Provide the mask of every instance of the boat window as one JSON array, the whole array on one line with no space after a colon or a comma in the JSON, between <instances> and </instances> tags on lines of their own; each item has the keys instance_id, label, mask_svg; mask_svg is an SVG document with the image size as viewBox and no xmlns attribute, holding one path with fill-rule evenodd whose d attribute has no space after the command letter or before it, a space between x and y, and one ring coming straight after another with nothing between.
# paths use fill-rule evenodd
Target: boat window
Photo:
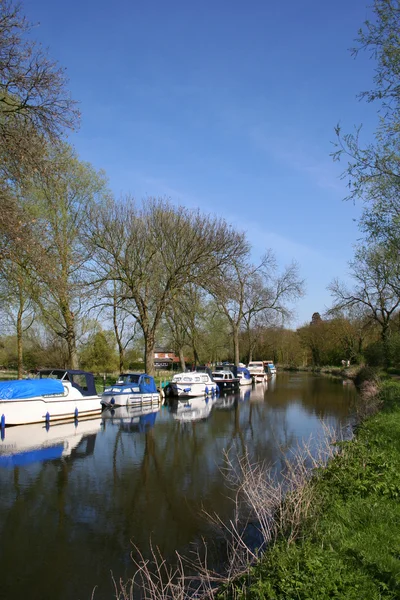
<instances>
[{"instance_id":1,"label":"boat window","mask_svg":"<svg viewBox=\"0 0 400 600\"><path fill-rule=\"evenodd\" d=\"M183 381L186 382L191 382L191 377L183 377Z\"/></svg>"},{"instance_id":2,"label":"boat window","mask_svg":"<svg viewBox=\"0 0 400 600\"><path fill-rule=\"evenodd\" d=\"M140 375L130 374L123 376L126 384L131 383L138 383Z\"/></svg>"},{"instance_id":3,"label":"boat window","mask_svg":"<svg viewBox=\"0 0 400 600\"><path fill-rule=\"evenodd\" d=\"M200 382L200 377L195 377L195 382Z\"/></svg>"},{"instance_id":4,"label":"boat window","mask_svg":"<svg viewBox=\"0 0 400 600\"><path fill-rule=\"evenodd\" d=\"M208 380L207 376L202 376L201 380L203 383L207 383L208 381Z\"/></svg>"},{"instance_id":5,"label":"boat window","mask_svg":"<svg viewBox=\"0 0 400 600\"><path fill-rule=\"evenodd\" d=\"M74 374L73 376L72 374L73 383L83 390L86 391L88 390L86 377L82 374Z\"/></svg>"}]
</instances>

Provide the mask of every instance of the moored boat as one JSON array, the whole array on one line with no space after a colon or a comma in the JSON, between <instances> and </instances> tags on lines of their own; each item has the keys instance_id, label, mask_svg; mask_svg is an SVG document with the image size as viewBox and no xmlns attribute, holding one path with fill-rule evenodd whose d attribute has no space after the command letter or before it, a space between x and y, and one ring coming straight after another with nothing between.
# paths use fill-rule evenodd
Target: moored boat
<instances>
[{"instance_id":1,"label":"moored boat","mask_svg":"<svg viewBox=\"0 0 400 600\"><path fill-rule=\"evenodd\" d=\"M226 369L212 372L213 379L218 386L220 393L226 392L236 391L239 389L240 381L239 377L235 377L231 370Z\"/></svg>"},{"instance_id":2,"label":"moored boat","mask_svg":"<svg viewBox=\"0 0 400 600\"><path fill-rule=\"evenodd\" d=\"M251 375L253 379L256 383L263 382L267 381L268 377L267 372L266 374L265 368L264 361L252 361L248 364L247 368Z\"/></svg>"},{"instance_id":3,"label":"moored boat","mask_svg":"<svg viewBox=\"0 0 400 600\"><path fill-rule=\"evenodd\" d=\"M12 425L17 425L58 421L64 421L93 416L101 412L100 396L97 394L93 374L81 370L61 369L46 369L40 371L38 379L14 380L0 382L0 424L2 428Z\"/></svg>"},{"instance_id":4,"label":"moored boat","mask_svg":"<svg viewBox=\"0 0 400 600\"><path fill-rule=\"evenodd\" d=\"M116 383L104 390L101 399L101 405L104 407L110 407L145 405L157 405L160 401L160 394L158 391L153 377L144 373L122 373Z\"/></svg>"},{"instance_id":5,"label":"moored boat","mask_svg":"<svg viewBox=\"0 0 400 600\"><path fill-rule=\"evenodd\" d=\"M172 394L179 397L192 397L217 394L218 390L217 385L210 374L206 372L200 372L195 371L191 372L187 372L177 373L170 382L169 387Z\"/></svg>"},{"instance_id":6,"label":"moored boat","mask_svg":"<svg viewBox=\"0 0 400 600\"><path fill-rule=\"evenodd\" d=\"M265 366L269 375L275 375L277 370L273 362L274 361L268 360L266 361L265 362Z\"/></svg>"},{"instance_id":7,"label":"moored boat","mask_svg":"<svg viewBox=\"0 0 400 600\"><path fill-rule=\"evenodd\" d=\"M251 385L252 383L252 377L249 370L245 367L238 366L237 371L237 377L239 378L240 386L244 386Z\"/></svg>"}]
</instances>

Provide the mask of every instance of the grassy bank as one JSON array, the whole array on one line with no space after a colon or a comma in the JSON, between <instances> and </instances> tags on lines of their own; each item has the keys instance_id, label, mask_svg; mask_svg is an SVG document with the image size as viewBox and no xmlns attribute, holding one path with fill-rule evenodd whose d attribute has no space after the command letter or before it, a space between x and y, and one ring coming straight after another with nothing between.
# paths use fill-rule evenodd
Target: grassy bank
<instances>
[{"instance_id":1,"label":"grassy bank","mask_svg":"<svg viewBox=\"0 0 400 600\"><path fill-rule=\"evenodd\" d=\"M386 380L381 387L382 411L364 421L353 440L343 444L342 452L329 462L328 466L317 473L313 481L313 500L296 539L289 542L288 531L281 533L270 549L250 571L249 575L236 581L234 585L219 594L220 598L282 599L295 600L339 598L344 599L389 599L400 598L400 383Z\"/></svg>"}]
</instances>

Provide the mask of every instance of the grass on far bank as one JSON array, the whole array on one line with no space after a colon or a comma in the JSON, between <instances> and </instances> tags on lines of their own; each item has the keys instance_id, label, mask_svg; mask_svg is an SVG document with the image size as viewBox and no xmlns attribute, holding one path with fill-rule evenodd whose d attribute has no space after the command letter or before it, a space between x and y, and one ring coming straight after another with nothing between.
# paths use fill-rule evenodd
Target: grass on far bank
<instances>
[{"instance_id":1,"label":"grass on far bank","mask_svg":"<svg viewBox=\"0 0 400 600\"><path fill-rule=\"evenodd\" d=\"M329 462L328 466L317 473L312 507L303 523L300 536L290 544L286 535L282 534L247 575L219 594L219 598L238 598L282 600L337 599L371 600L400 598L400 383L385 380L380 388L384 409L361 424L354 439L343 444L343 451Z\"/></svg>"}]
</instances>

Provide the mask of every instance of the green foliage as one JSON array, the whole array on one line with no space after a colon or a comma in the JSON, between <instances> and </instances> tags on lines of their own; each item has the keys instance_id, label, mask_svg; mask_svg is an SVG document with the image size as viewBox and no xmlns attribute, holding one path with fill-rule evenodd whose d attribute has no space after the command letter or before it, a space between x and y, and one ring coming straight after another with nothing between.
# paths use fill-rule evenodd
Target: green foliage
<instances>
[{"instance_id":1,"label":"green foliage","mask_svg":"<svg viewBox=\"0 0 400 600\"><path fill-rule=\"evenodd\" d=\"M112 334L107 336L107 332L98 332L89 338L89 340L82 349L80 355L80 363L82 368L93 371L97 373L108 373L117 371L118 367L118 357L113 343Z\"/></svg>"}]
</instances>

